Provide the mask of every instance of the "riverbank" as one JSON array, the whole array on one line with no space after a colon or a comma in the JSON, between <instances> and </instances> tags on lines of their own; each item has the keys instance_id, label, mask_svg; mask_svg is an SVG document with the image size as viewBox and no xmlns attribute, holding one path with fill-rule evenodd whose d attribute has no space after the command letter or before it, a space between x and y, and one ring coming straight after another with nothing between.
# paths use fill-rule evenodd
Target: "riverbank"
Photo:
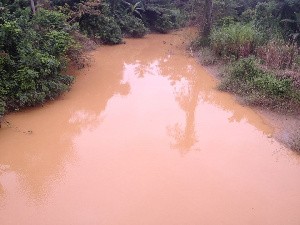
<instances>
[{"instance_id":1,"label":"riverbank","mask_svg":"<svg viewBox=\"0 0 300 225\"><path fill-rule=\"evenodd\" d=\"M251 106L255 111L263 115L274 128L275 131L273 135L275 139L283 144L287 147L300 153L300 129L299 131L300 123L300 113L296 112L288 114L285 114L274 111L269 110L265 108L257 106ZM220 74L224 66L225 65L221 63L207 64L203 61L205 60L202 55L201 51L195 51L191 53L196 59L199 64L203 67L214 77L219 81L221 81L221 77ZM242 98L236 95L235 96L236 100L241 104L245 104Z\"/></svg>"}]
</instances>

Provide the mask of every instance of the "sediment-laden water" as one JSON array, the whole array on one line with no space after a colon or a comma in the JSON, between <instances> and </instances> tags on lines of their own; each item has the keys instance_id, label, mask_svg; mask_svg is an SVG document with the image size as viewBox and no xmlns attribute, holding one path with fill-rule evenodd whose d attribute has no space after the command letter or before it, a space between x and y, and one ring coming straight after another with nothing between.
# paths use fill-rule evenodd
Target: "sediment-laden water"
<instances>
[{"instance_id":1,"label":"sediment-laden water","mask_svg":"<svg viewBox=\"0 0 300 225\"><path fill-rule=\"evenodd\" d=\"M185 34L175 32L167 35L151 34L142 39L128 39L125 45L99 47L93 54L94 61L90 67L79 71L68 71L76 74L77 80L71 91L53 102L47 102L44 106L9 114L4 119L10 122L11 128L4 124L0 130L0 225L7 225L142 225L193 225L197 224L228 225L236 224L251 225L257 224L272 225L300 225L300 158L271 138L273 129L265 119L249 108L236 103L230 95L215 90L216 81L185 51Z\"/></svg>"}]
</instances>

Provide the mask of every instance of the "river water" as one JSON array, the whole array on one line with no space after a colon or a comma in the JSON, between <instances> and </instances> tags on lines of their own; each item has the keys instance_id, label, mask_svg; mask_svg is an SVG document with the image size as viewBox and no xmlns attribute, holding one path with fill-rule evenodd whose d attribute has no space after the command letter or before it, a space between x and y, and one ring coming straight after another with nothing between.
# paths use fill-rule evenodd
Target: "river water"
<instances>
[{"instance_id":1,"label":"river water","mask_svg":"<svg viewBox=\"0 0 300 225\"><path fill-rule=\"evenodd\" d=\"M284 147L272 138L273 129L264 118L249 108L236 103L230 95L213 89L217 83L185 50L186 34L176 32L167 35L151 34L141 39L127 39L125 45L99 47L94 53L91 67L69 73L76 74L77 80L72 90L53 102L47 102L44 106L9 114L4 119L10 122L11 128L4 124L0 130L0 225L7 225L149 225L243 224L300 225L300 157Z\"/></svg>"}]
</instances>

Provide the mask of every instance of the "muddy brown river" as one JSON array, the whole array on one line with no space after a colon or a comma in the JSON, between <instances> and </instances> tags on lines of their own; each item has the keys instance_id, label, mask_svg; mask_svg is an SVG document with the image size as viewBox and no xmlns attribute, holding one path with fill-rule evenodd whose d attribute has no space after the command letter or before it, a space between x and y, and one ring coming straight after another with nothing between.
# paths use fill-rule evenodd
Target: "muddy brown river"
<instances>
[{"instance_id":1,"label":"muddy brown river","mask_svg":"<svg viewBox=\"0 0 300 225\"><path fill-rule=\"evenodd\" d=\"M248 107L237 104L233 97L214 89L217 81L200 66L185 50L185 35L175 32L167 35L151 34L142 39L127 39L125 45L99 47L94 53L91 67L78 71L68 71L78 77L72 90L55 101L48 102L43 106L9 114L5 118L13 127L7 127L4 123L0 131L0 225L7 225L221 225L300 225L300 157L272 138L273 129L264 118Z\"/></svg>"}]
</instances>

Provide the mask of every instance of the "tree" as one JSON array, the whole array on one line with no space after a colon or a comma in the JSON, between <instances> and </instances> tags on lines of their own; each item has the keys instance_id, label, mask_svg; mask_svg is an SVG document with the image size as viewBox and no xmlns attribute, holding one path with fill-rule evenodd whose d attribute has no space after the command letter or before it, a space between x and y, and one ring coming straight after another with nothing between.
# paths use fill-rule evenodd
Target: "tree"
<instances>
[{"instance_id":1,"label":"tree","mask_svg":"<svg viewBox=\"0 0 300 225\"><path fill-rule=\"evenodd\" d=\"M213 1L211 0L205 0L205 15L204 22L203 37L206 38L209 36L212 26L212 15L213 5Z\"/></svg>"},{"instance_id":2,"label":"tree","mask_svg":"<svg viewBox=\"0 0 300 225\"><path fill-rule=\"evenodd\" d=\"M34 16L36 13L35 5L34 0L30 0L31 5L31 9Z\"/></svg>"},{"instance_id":3,"label":"tree","mask_svg":"<svg viewBox=\"0 0 300 225\"><path fill-rule=\"evenodd\" d=\"M135 13L141 17L142 19L142 16L138 10L144 10L140 7L138 7L141 3L141 1L138 2L134 4L132 4L124 0L123 1L124 3L130 7L128 9L130 14L132 17L134 13Z\"/></svg>"}]
</instances>

